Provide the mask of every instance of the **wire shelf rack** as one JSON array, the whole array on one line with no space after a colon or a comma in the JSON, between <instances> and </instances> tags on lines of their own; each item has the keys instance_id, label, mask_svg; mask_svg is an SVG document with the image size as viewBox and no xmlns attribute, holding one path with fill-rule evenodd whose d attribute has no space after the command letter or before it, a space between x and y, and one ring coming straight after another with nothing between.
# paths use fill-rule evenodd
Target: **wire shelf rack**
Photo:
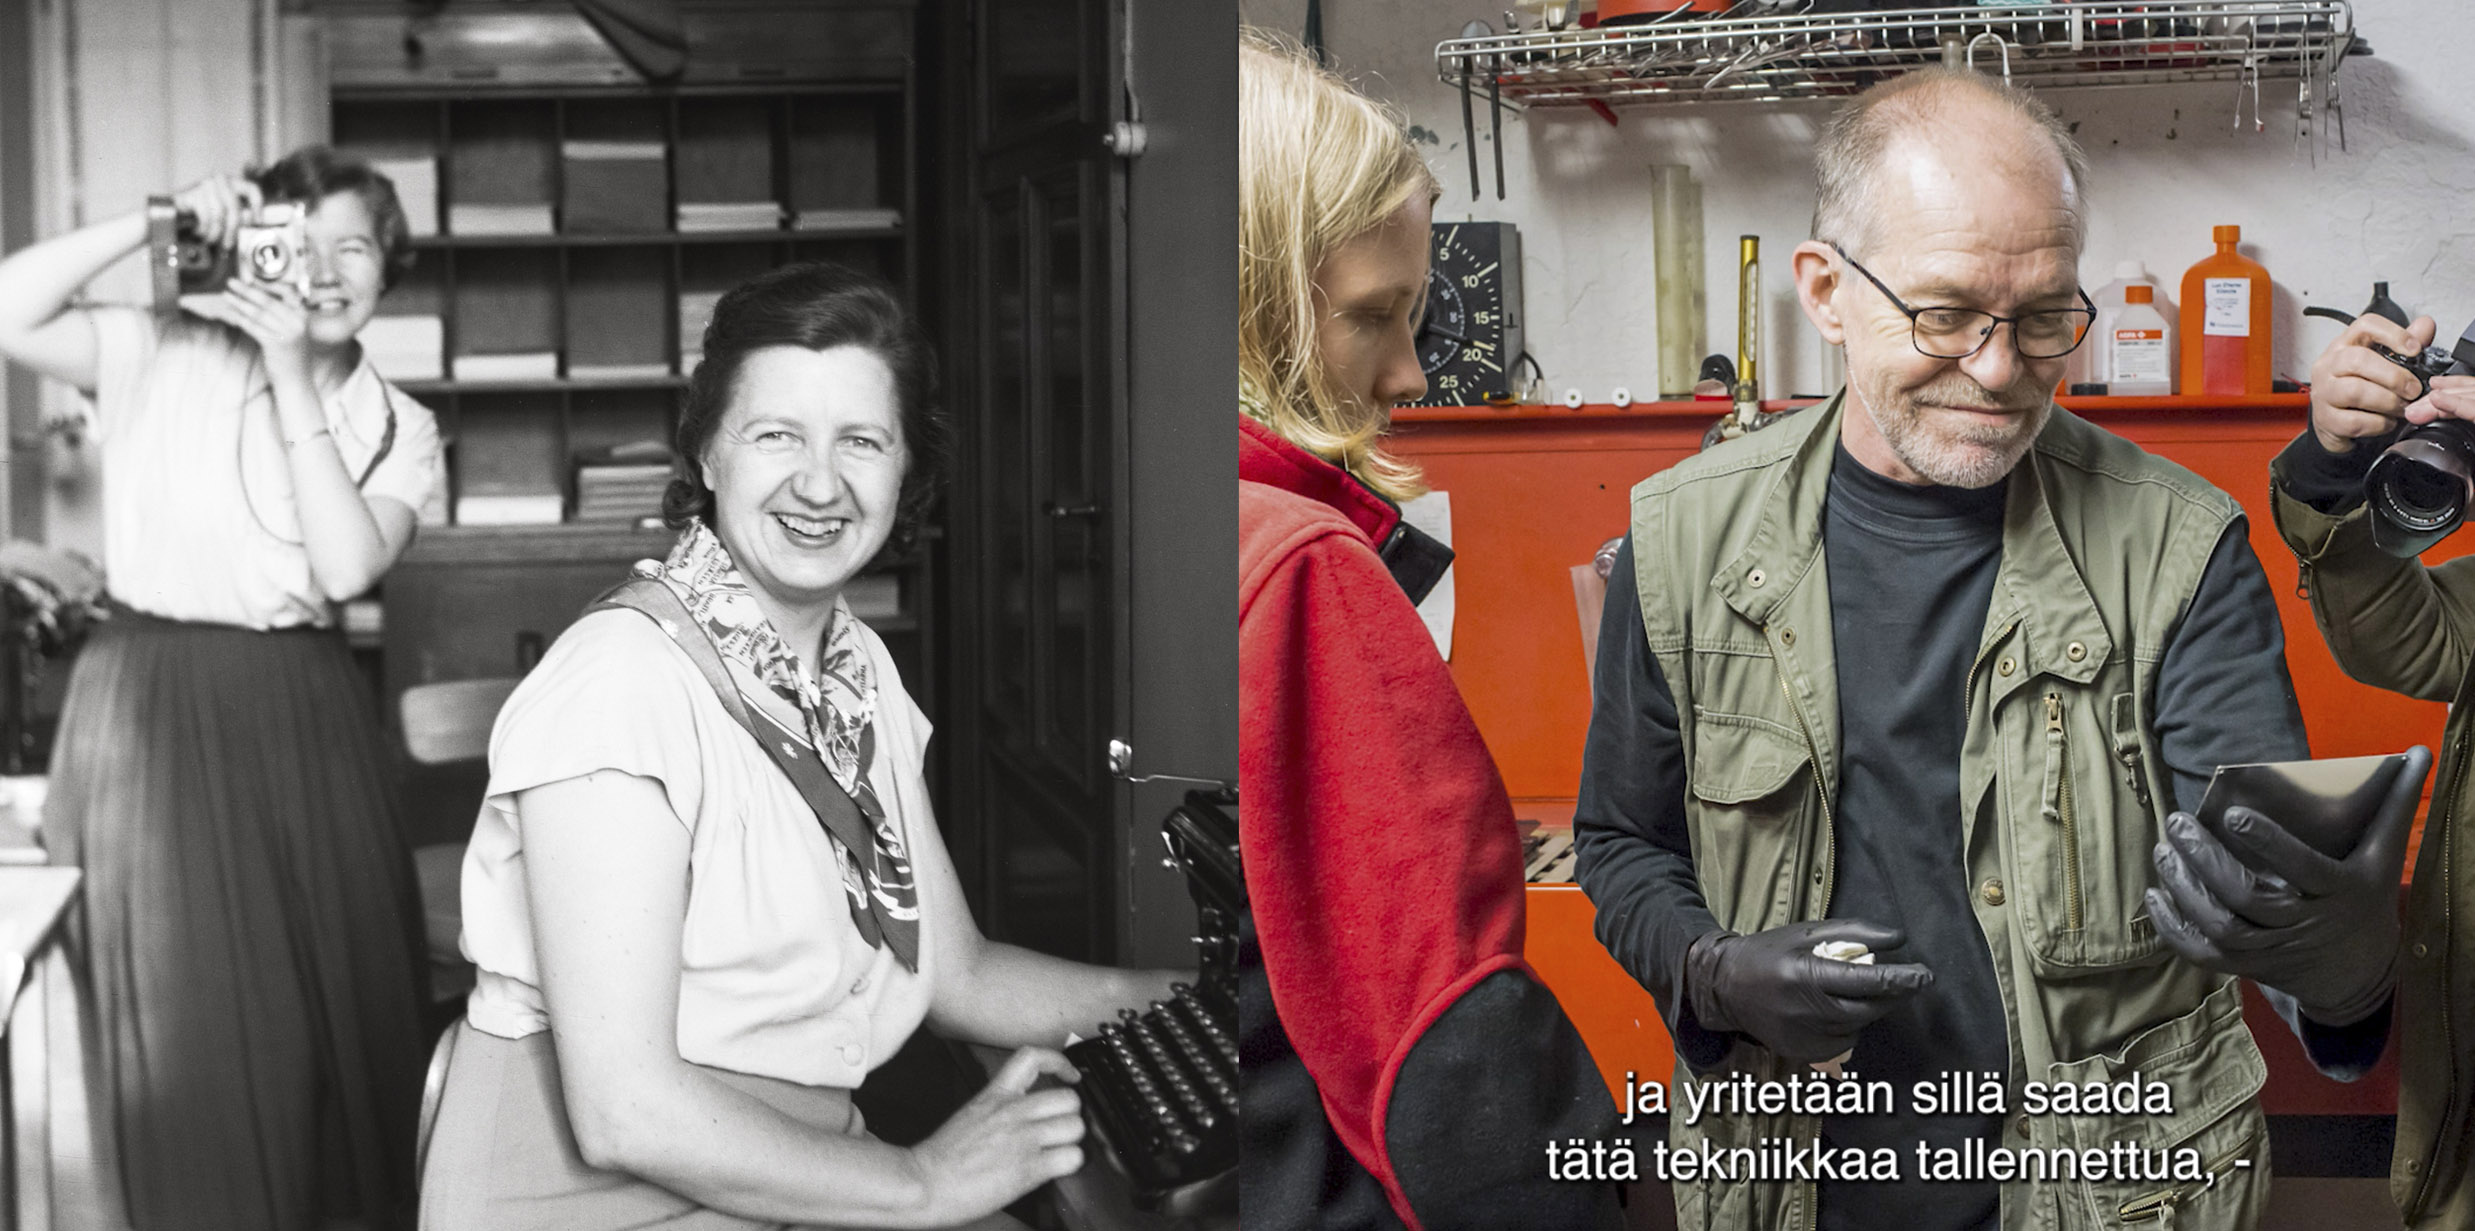
<instances>
[{"instance_id":1,"label":"wire shelf rack","mask_svg":"<svg viewBox=\"0 0 2475 1231\"><path fill-rule=\"evenodd\" d=\"M1545 29L1449 39L1435 49L1438 72L1445 84L1529 107L1767 102L1848 96L1885 77L1932 64L1974 67L2038 89L2232 80L2250 95L2256 123L2261 80L2296 80L2301 111L2334 101L2336 65L2349 51L2361 51L2347 0L2177 0L2002 4L1781 15L1776 0L1746 0L1714 18L1686 20L1691 14L1623 27Z\"/></svg>"}]
</instances>

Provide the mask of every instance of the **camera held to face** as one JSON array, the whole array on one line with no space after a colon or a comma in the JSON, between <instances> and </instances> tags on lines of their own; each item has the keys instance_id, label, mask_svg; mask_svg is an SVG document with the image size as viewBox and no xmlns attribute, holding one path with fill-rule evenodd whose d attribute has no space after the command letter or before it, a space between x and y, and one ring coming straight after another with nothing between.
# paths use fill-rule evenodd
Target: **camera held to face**
<instances>
[{"instance_id":1,"label":"camera held to face","mask_svg":"<svg viewBox=\"0 0 2475 1231\"><path fill-rule=\"evenodd\" d=\"M291 201L266 203L238 226L229 246L208 245L197 232L195 217L177 209L169 198L150 199L148 210L148 257L153 276L153 299L158 312L173 311L181 295L218 292L235 280L267 287L289 285L305 294L308 287L307 208Z\"/></svg>"},{"instance_id":2,"label":"camera held to face","mask_svg":"<svg viewBox=\"0 0 2475 1231\"><path fill-rule=\"evenodd\" d=\"M2475 504L2475 424L2450 417L2405 430L2374 463L2364 480L2375 542L2382 550L2401 557L2413 557L2456 530ZM2417 398L2428 392L2432 378L2445 375L2475 375L2475 324L2471 324L2452 348L2430 347L2410 357L2375 346L2377 351L2415 376L2420 386Z\"/></svg>"}]
</instances>

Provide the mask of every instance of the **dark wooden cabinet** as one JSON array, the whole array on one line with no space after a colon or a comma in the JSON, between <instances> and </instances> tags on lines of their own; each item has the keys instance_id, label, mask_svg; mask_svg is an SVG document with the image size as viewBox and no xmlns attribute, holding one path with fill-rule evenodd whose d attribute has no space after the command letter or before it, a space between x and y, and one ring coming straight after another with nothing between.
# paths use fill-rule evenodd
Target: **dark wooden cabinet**
<instances>
[{"instance_id":1,"label":"dark wooden cabinet","mask_svg":"<svg viewBox=\"0 0 2475 1231\"><path fill-rule=\"evenodd\" d=\"M792 261L830 260L875 273L915 300L921 256L936 227L922 216L916 8L909 0L685 0L689 66L678 82L651 84L626 65L570 6L475 0L439 12L382 0L324 0L332 142L346 151L428 167L409 193L412 212L435 217L434 232L415 238L416 268L381 304L380 315L436 318L441 370L398 382L437 415L448 449L450 509L480 513L465 497L517 497L560 524L428 526L384 584L380 674L386 708L411 684L517 673L635 560L666 554L672 535L625 518L579 522L578 460L619 445L669 441L700 344L700 310L737 282ZM894 574L898 610L876 605L860 614L889 643L911 695L936 712L937 526L917 549L874 570ZM717 206L762 217L716 230L689 225L688 213ZM505 371L509 356L549 361L517 375Z\"/></svg>"}]
</instances>

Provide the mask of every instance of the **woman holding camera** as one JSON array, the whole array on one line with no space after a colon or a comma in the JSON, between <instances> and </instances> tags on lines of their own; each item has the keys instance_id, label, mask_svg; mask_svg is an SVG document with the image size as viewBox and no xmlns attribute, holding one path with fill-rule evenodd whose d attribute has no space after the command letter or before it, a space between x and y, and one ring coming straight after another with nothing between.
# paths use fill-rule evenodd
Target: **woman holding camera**
<instances>
[{"instance_id":1,"label":"woman holding camera","mask_svg":"<svg viewBox=\"0 0 2475 1231\"><path fill-rule=\"evenodd\" d=\"M456 1229L1010 1226L1002 1207L1082 1164L1074 1092L1034 1084L1075 1078L1056 1050L1068 1035L1170 992L1171 974L1088 967L986 940L975 926L928 802L922 764L930 731L878 636L852 616L842 589L890 543L908 542L930 504L946 440L925 345L885 287L839 266L806 263L773 271L733 290L717 304L675 436L680 470L664 503L678 544L565 632L507 702L491 738L489 791L465 862L464 947L480 971L440 1101L423 1177L423 1226ZM925 1022L950 1039L1017 1049L988 1087L915 1148L872 1137L849 1093ZM798 786L775 753L811 769Z\"/></svg>"},{"instance_id":2,"label":"woman holding camera","mask_svg":"<svg viewBox=\"0 0 2475 1231\"><path fill-rule=\"evenodd\" d=\"M227 246L266 204L289 201L307 212L297 282L234 281L220 293L186 298L182 315L70 304L85 284L147 242L146 214L137 211L31 246L0 263L0 354L93 397L111 612L77 660L54 754L44 835L55 860L85 869L82 933L100 1053L97 1113L115 1127L128 1215L133 1228L309 1229L340 1215L395 1226L409 1210L411 1143L422 1055L418 909L406 853L393 817L375 707L337 631L336 605L371 588L410 544L418 511L438 498L440 443L432 415L373 370L354 339L412 254L393 186L365 165L313 146L249 178L213 176L175 198L208 245Z\"/></svg>"}]
</instances>

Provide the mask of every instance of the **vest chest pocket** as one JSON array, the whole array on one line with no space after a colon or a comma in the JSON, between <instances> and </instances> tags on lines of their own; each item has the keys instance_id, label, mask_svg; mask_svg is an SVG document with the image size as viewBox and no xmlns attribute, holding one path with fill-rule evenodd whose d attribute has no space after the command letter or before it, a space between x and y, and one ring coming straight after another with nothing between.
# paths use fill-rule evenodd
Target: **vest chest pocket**
<instances>
[{"instance_id":1,"label":"vest chest pocket","mask_svg":"<svg viewBox=\"0 0 2475 1231\"><path fill-rule=\"evenodd\" d=\"M1799 919L1797 890L1808 873L1818 822L1810 754L1800 731L1767 718L1695 708L1688 808L1698 878L1710 907L1723 926L1748 933Z\"/></svg>"},{"instance_id":2,"label":"vest chest pocket","mask_svg":"<svg viewBox=\"0 0 2475 1231\"><path fill-rule=\"evenodd\" d=\"M2055 1114L2031 1119L2033 1143L2049 1149L2106 1152L2125 1145L2141 1152L2141 1160L2111 1178L2065 1180L2059 1186L2073 1226L2177 1229L2255 1226L2265 1207L2270 1182L2266 1123L2256 1098L2267 1070L2242 1016L2239 983L2226 979L2193 1010L2142 1031L2109 1053L2051 1065L2043 1077L2049 1091L2064 1087L2120 1089L2124 1082L2163 1083L2171 1109L2164 1113ZM2195 1164L2203 1174L2196 1179L2185 1169Z\"/></svg>"},{"instance_id":3,"label":"vest chest pocket","mask_svg":"<svg viewBox=\"0 0 2475 1231\"><path fill-rule=\"evenodd\" d=\"M2164 952L2145 909L2142 892L2151 881L2149 853L2159 835L2139 732L2136 698L2127 692L2099 702L2069 683L2049 680L2031 690L2014 709L2025 715L2007 735L2015 778L2004 787L2013 884L2020 890L2016 918L2038 967L2060 975L2161 960Z\"/></svg>"}]
</instances>

